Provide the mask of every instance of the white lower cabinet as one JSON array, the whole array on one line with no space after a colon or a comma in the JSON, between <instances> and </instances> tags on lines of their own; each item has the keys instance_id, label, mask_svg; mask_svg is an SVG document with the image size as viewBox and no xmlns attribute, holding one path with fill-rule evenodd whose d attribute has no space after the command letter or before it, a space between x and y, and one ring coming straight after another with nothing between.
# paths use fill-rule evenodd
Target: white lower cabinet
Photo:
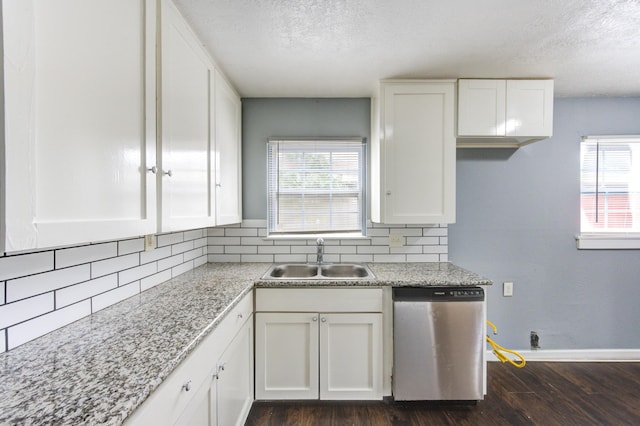
<instances>
[{"instance_id":1,"label":"white lower cabinet","mask_svg":"<svg viewBox=\"0 0 640 426\"><path fill-rule=\"evenodd\" d=\"M243 425L248 415L253 399L253 296L251 293L244 297L212 333L205 338L194 350L126 421L127 425L168 424L198 426L207 425L214 426Z\"/></svg>"},{"instance_id":2,"label":"white lower cabinet","mask_svg":"<svg viewBox=\"0 0 640 426\"><path fill-rule=\"evenodd\" d=\"M383 374L382 293L381 289L258 289L256 293L256 400L291 399L353 400L373 400L382 398L382 384ZM311 312L298 312L301 306L308 308L321 308ZM278 312L257 312L262 309L274 310Z\"/></svg>"}]
</instances>

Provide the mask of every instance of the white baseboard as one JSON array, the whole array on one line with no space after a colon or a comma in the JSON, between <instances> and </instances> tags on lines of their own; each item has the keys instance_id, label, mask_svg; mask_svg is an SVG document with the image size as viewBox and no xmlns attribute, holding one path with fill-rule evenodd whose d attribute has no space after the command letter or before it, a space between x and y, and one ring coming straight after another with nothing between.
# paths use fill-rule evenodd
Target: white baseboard
<instances>
[{"instance_id":1,"label":"white baseboard","mask_svg":"<svg viewBox=\"0 0 640 426\"><path fill-rule=\"evenodd\" d=\"M640 349L590 349L568 350L547 350L542 349L538 350L526 350L518 351L525 359L528 363L530 361L563 362L640 362ZM499 361L492 351L487 351L487 361ZM511 353L506 355L512 357Z\"/></svg>"}]
</instances>

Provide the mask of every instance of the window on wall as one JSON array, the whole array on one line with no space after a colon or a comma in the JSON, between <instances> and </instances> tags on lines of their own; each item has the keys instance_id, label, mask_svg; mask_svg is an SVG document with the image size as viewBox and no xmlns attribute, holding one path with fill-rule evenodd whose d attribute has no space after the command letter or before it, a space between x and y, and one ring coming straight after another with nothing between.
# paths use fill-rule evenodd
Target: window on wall
<instances>
[{"instance_id":1,"label":"window on wall","mask_svg":"<svg viewBox=\"0 0 640 426\"><path fill-rule=\"evenodd\" d=\"M366 163L365 142L362 138L354 139L270 139L268 143L267 163L268 197L268 230L270 236L298 234L339 234L364 235L366 227L365 222Z\"/></svg>"},{"instance_id":2,"label":"window on wall","mask_svg":"<svg viewBox=\"0 0 640 426\"><path fill-rule=\"evenodd\" d=\"M578 238L578 248L640 248L640 136L589 136L582 139L580 154L580 181L581 185L580 204L580 222L581 234Z\"/></svg>"}]
</instances>

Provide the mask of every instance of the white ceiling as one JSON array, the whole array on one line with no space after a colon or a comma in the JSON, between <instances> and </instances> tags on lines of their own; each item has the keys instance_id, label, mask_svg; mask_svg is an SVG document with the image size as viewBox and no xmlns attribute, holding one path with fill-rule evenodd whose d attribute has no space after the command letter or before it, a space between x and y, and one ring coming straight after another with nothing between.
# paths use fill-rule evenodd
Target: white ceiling
<instances>
[{"instance_id":1,"label":"white ceiling","mask_svg":"<svg viewBox=\"0 0 640 426\"><path fill-rule=\"evenodd\" d=\"M389 78L445 78L472 77L487 78L550 77L555 79L555 96L640 96L640 0L173 0L243 97L358 97L373 95L378 80Z\"/></svg>"}]
</instances>

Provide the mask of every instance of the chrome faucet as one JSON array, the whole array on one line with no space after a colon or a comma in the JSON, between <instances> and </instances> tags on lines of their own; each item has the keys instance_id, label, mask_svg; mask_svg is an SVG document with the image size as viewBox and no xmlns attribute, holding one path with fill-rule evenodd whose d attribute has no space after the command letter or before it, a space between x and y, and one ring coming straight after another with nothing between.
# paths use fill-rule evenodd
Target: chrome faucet
<instances>
[{"instance_id":1,"label":"chrome faucet","mask_svg":"<svg viewBox=\"0 0 640 426\"><path fill-rule=\"evenodd\" d=\"M321 236L316 240L317 248L317 264L319 264L319 265L323 263L324 247L324 240Z\"/></svg>"}]
</instances>

